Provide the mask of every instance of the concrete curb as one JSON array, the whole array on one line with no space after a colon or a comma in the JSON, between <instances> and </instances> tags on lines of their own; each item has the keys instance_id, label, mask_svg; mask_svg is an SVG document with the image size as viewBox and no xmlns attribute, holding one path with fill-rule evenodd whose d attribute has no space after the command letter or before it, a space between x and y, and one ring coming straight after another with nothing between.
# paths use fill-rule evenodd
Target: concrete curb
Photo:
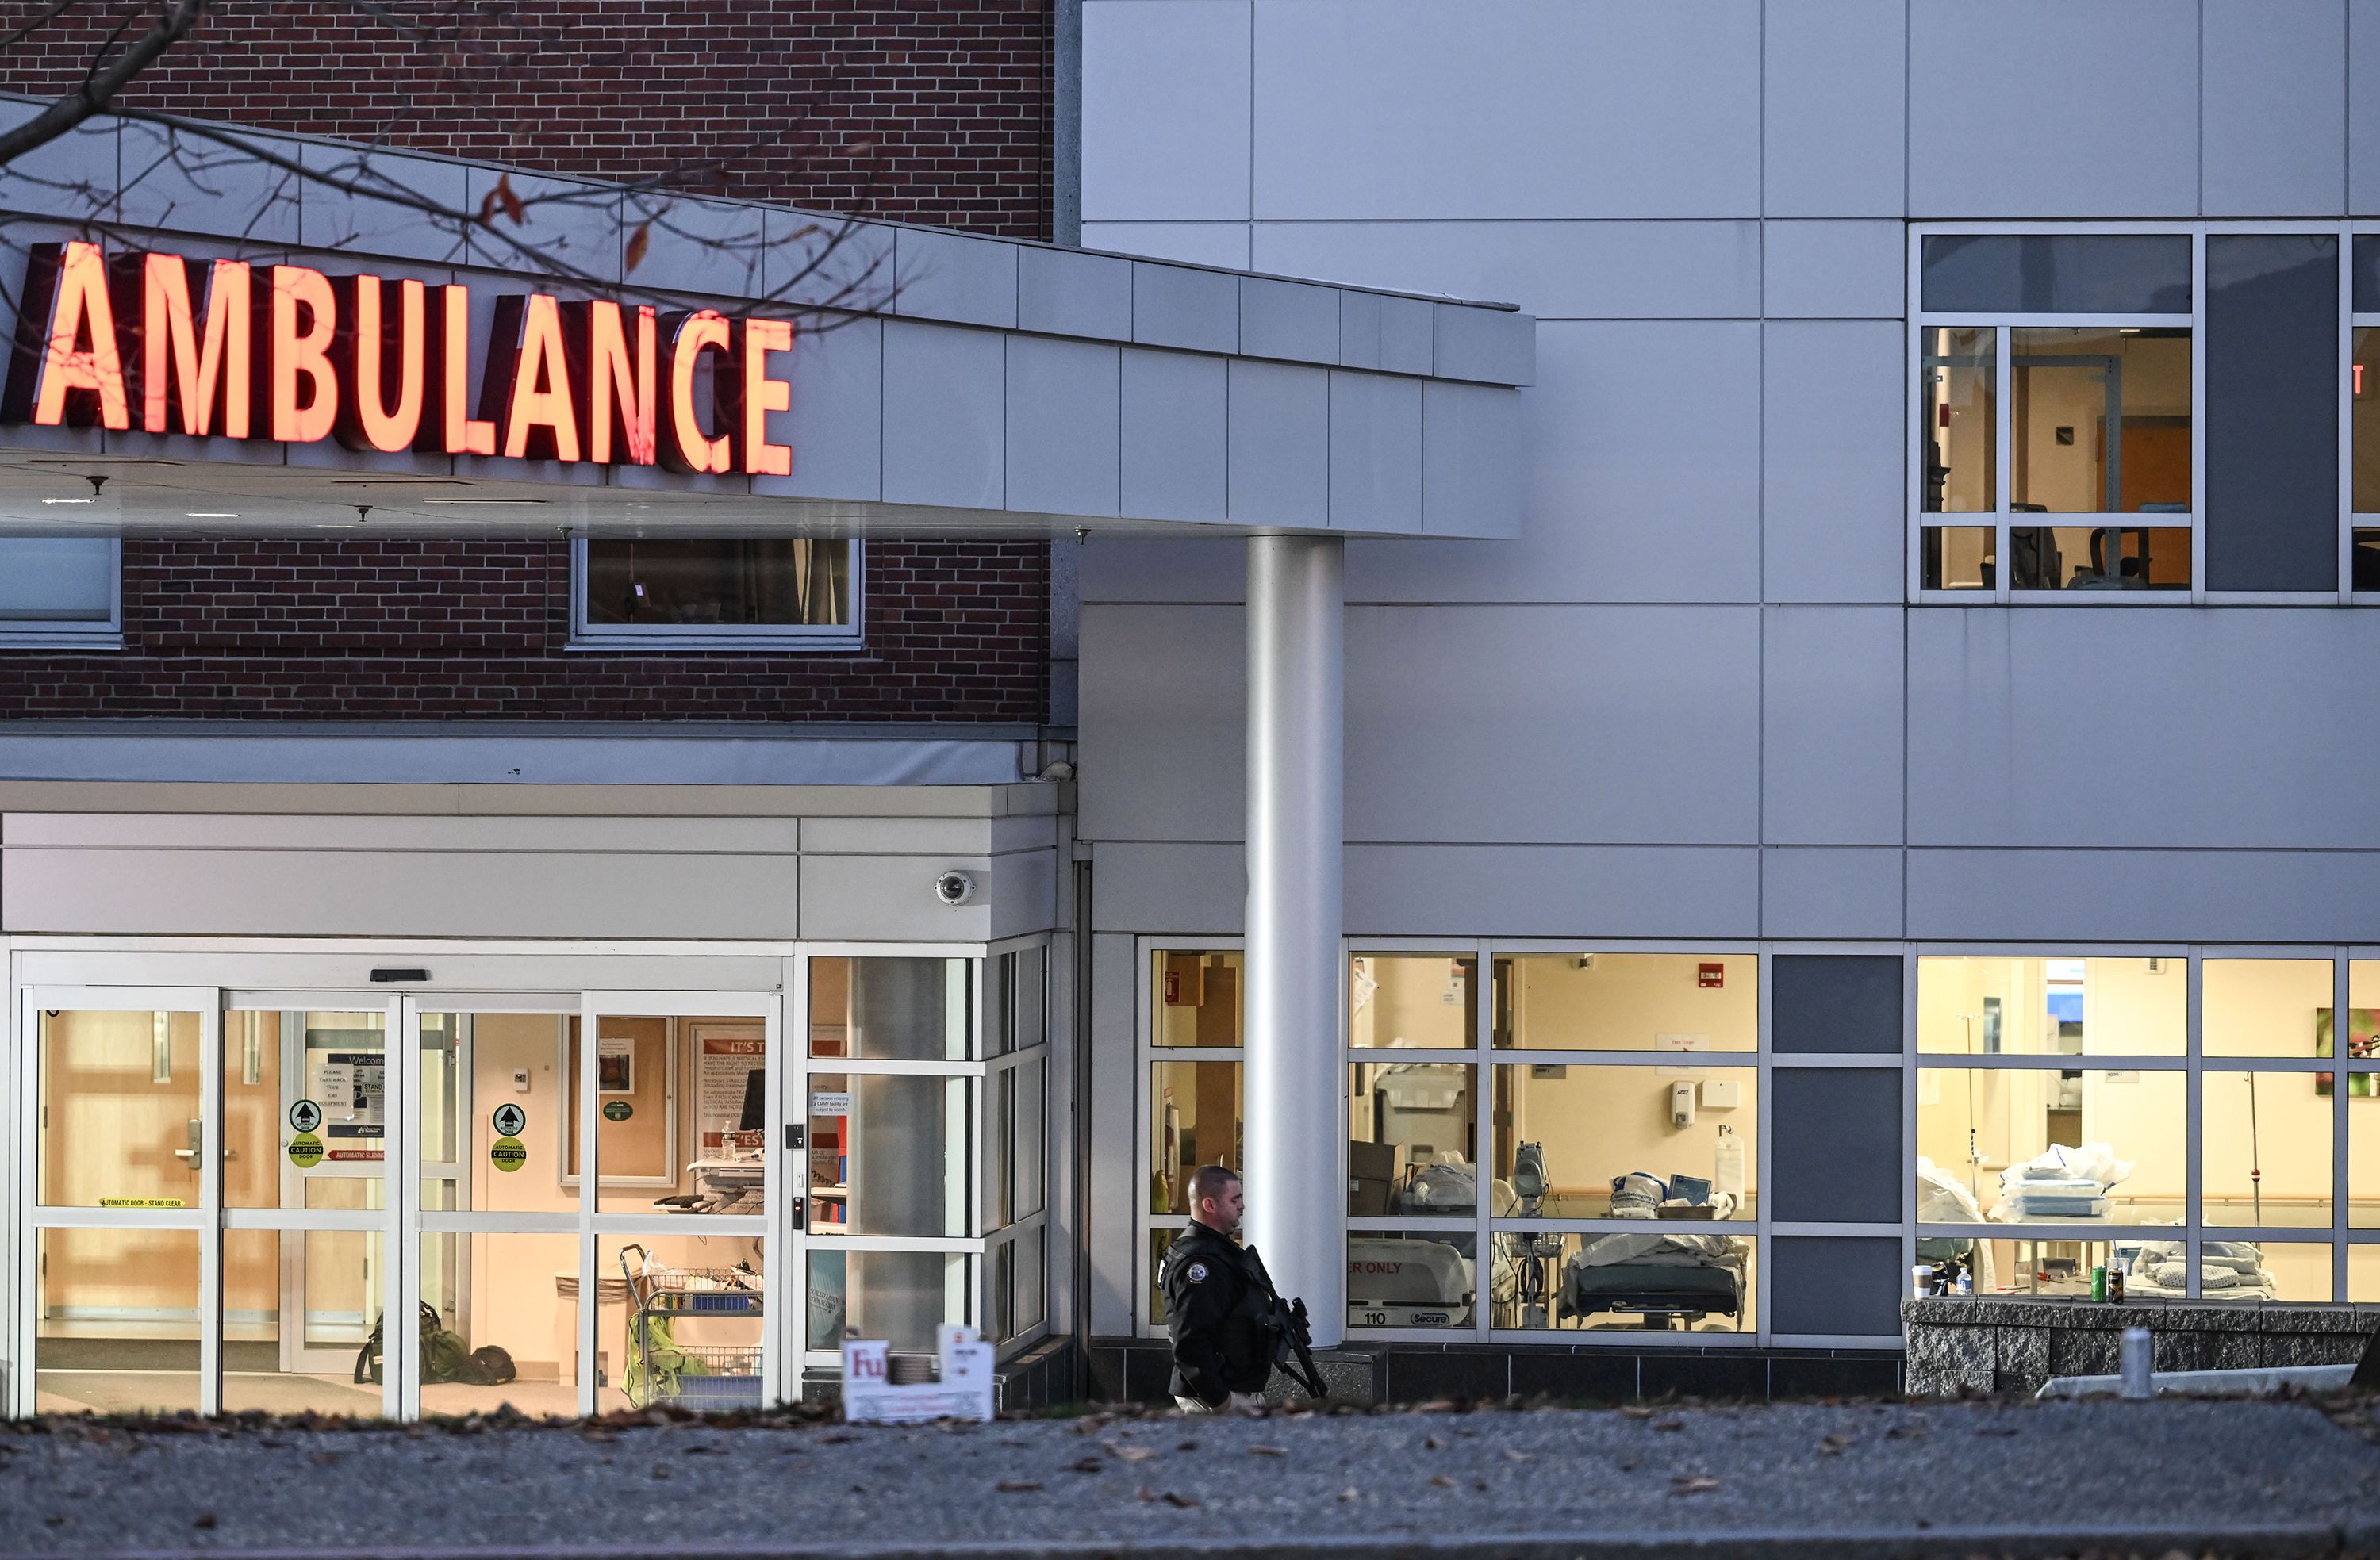
<instances>
[{"instance_id":1,"label":"concrete curb","mask_svg":"<svg viewBox=\"0 0 2380 1560\"><path fill-rule=\"evenodd\" d=\"M1067 1560L1341 1560L1356 1555L1415 1560L1708 1560L1715 1555L1750 1555L1764 1560L1906 1560L1929 1556L2054 1560L2084 1553L2146 1555L2338 1556L2369 1554L2380 1529L2306 1523L2158 1528L2008 1527L1847 1531L1706 1530L1695 1533L1524 1533L1439 1539L1373 1532L1282 1538L1151 1537L1121 1541L1032 1540L968 1542L697 1543L657 1545L382 1546L288 1549L223 1547L142 1550L0 1549L0 1557L50 1560L1037 1560L1047 1555Z\"/></svg>"}]
</instances>

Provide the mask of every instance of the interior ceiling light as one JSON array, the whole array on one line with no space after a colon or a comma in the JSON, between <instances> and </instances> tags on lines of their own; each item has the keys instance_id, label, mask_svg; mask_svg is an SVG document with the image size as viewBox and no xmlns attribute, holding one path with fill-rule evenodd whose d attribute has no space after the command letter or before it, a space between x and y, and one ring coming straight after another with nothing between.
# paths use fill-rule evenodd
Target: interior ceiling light
<instances>
[{"instance_id":1,"label":"interior ceiling light","mask_svg":"<svg viewBox=\"0 0 2380 1560\"><path fill-rule=\"evenodd\" d=\"M550 501L540 498L452 498L448 499L426 499L418 502L424 506L454 506L507 504L547 504Z\"/></svg>"},{"instance_id":2,"label":"interior ceiling light","mask_svg":"<svg viewBox=\"0 0 2380 1560\"><path fill-rule=\"evenodd\" d=\"M186 517L192 518L223 519L238 518L239 514L236 512L186 512Z\"/></svg>"},{"instance_id":3,"label":"interior ceiling light","mask_svg":"<svg viewBox=\"0 0 2380 1560\"><path fill-rule=\"evenodd\" d=\"M44 504L89 504L96 502L95 496L84 497L54 497L44 498L39 501Z\"/></svg>"}]
</instances>

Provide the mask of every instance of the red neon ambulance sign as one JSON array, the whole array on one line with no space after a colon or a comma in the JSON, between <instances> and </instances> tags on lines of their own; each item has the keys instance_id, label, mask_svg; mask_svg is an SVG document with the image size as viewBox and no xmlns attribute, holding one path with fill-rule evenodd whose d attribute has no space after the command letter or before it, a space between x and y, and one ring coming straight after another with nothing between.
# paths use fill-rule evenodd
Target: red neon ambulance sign
<instances>
[{"instance_id":1,"label":"red neon ambulance sign","mask_svg":"<svg viewBox=\"0 0 2380 1560\"><path fill-rule=\"evenodd\" d=\"M766 417L792 407L791 383L771 371L771 357L792 351L795 329L790 320L730 317L713 308L668 313L607 300L565 301L544 292L498 296L477 409L469 404L469 287L223 260L203 262L153 251L106 258L92 242L36 246L0 411L5 422L309 443L331 438L353 451L413 451L604 465L659 466L686 474L790 475L791 447L767 439Z\"/></svg>"}]
</instances>

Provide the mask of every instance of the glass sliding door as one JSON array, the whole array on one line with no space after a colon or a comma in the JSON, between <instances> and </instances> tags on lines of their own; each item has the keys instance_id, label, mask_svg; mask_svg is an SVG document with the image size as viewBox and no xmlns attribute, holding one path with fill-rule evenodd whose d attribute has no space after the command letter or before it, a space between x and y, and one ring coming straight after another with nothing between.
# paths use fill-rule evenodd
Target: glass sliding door
<instances>
[{"instance_id":1,"label":"glass sliding door","mask_svg":"<svg viewBox=\"0 0 2380 1560\"><path fill-rule=\"evenodd\" d=\"M15 1413L212 1413L219 1409L219 1297L224 1261L216 1224L222 1191L218 994L209 988L29 987L20 1015L15 1127L19 1185L31 1192L20 1211L12 1409Z\"/></svg>"}]
</instances>

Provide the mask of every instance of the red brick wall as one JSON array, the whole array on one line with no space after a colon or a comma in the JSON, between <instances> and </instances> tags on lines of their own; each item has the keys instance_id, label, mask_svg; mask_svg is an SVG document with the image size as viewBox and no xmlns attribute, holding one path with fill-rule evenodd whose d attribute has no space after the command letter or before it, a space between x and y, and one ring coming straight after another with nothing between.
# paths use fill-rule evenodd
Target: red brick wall
<instances>
[{"instance_id":1,"label":"red brick wall","mask_svg":"<svg viewBox=\"0 0 2380 1560\"><path fill-rule=\"evenodd\" d=\"M604 179L638 180L724 158L730 167L689 180L691 187L1020 236L1049 237L1051 0L381 0L376 8L414 25L412 37L358 0L251 0L221 7L122 97L127 105L391 144ZM0 52L0 89L50 96L73 89L124 6L91 5ZM0 0L0 32L12 32L51 6L53 0ZM755 136L795 126L783 142L756 149ZM474 18L468 35L453 31L458 13Z\"/></svg>"},{"instance_id":2,"label":"red brick wall","mask_svg":"<svg viewBox=\"0 0 2380 1560\"><path fill-rule=\"evenodd\" d=\"M613 179L642 179L722 157L730 166L688 182L712 191L1023 236L1049 236L1050 0L389 0L380 8L435 30L464 11L479 18L471 36L407 36L358 4L263 0L219 11L123 99L128 104ZM0 717L1039 721L1046 705L1047 548L1042 543L875 543L868 549L864 651L812 656L566 654L568 548L559 542L131 541L125 548L126 651L106 657L0 654ZM119 7L89 6L0 53L0 89L44 95L70 90ZM0 0L0 32L30 22L51 0ZM783 144L753 148L759 127L801 125Z\"/></svg>"},{"instance_id":3,"label":"red brick wall","mask_svg":"<svg viewBox=\"0 0 2380 1560\"><path fill-rule=\"evenodd\" d=\"M125 543L125 650L115 654L64 656L0 653L0 719L95 717L344 720L458 719L626 720L953 720L1034 723L1044 719L1049 548L1040 542L872 541L864 566L866 647L855 652L776 656L726 652L673 657L564 651L569 629L569 545L555 541L133 540Z\"/></svg>"}]
</instances>

